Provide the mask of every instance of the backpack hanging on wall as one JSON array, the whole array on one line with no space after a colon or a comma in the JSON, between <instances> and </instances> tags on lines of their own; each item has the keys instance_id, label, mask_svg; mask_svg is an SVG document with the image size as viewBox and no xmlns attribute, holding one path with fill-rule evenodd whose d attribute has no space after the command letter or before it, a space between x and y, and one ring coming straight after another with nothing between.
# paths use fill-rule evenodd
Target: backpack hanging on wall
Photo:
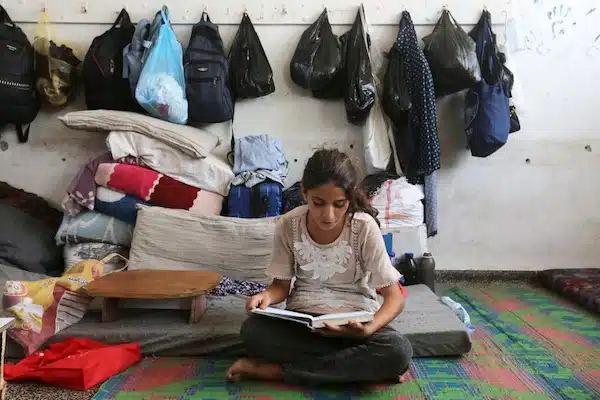
<instances>
[{"instance_id":1,"label":"backpack hanging on wall","mask_svg":"<svg viewBox=\"0 0 600 400\"><path fill-rule=\"evenodd\" d=\"M22 127L31 123L37 115L41 106L40 98L35 86L34 55L34 50L27 37L20 28L15 25L4 8L0 5L0 57L1 61L0 66L0 126L8 124L15 124L19 142L23 143L27 142L29 134L29 126Z\"/></svg>"},{"instance_id":2,"label":"backpack hanging on wall","mask_svg":"<svg viewBox=\"0 0 600 400\"><path fill-rule=\"evenodd\" d=\"M130 43L123 50L123 77L128 79L132 96L135 97L135 93L138 81L141 74L143 63L146 59L152 46L152 38L157 34L158 30L162 24L162 17L160 11L156 13L153 21L146 19L141 19L136 26ZM139 105L137 112L141 110L146 111Z\"/></svg>"},{"instance_id":3,"label":"backpack hanging on wall","mask_svg":"<svg viewBox=\"0 0 600 400\"><path fill-rule=\"evenodd\" d=\"M202 123L215 123L231 120L233 116L233 102L229 82L229 68L218 26L211 22L208 14L204 12L199 22L194 25L184 57L184 67L188 105L189 122Z\"/></svg>"},{"instance_id":4,"label":"backpack hanging on wall","mask_svg":"<svg viewBox=\"0 0 600 400\"><path fill-rule=\"evenodd\" d=\"M94 39L85 57L83 64L83 80L87 109L130 110L135 102L129 87L129 80L123 77L123 50L131 41L135 29L126 10L122 9L119 15L110 29Z\"/></svg>"}]
</instances>

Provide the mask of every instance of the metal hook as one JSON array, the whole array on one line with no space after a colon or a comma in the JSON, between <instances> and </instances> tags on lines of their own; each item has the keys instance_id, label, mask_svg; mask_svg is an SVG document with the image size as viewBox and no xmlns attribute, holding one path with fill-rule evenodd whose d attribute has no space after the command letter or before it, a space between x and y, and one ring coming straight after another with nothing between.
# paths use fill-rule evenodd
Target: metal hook
<instances>
[{"instance_id":1,"label":"metal hook","mask_svg":"<svg viewBox=\"0 0 600 400\"><path fill-rule=\"evenodd\" d=\"M488 11L488 8L486 4L484 4L483 7L483 11L486 12Z\"/></svg>"},{"instance_id":2,"label":"metal hook","mask_svg":"<svg viewBox=\"0 0 600 400\"><path fill-rule=\"evenodd\" d=\"M502 14L504 18L503 35L503 36L505 43L508 42L508 13L505 9L504 11L503 9Z\"/></svg>"},{"instance_id":3,"label":"metal hook","mask_svg":"<svg viewBox=\"0 0 600 400\"><path fill-rule=\"evenodd\" d=\"M203 6L203 13L207 13L207 6L205 3Z\"/></svg>"},{"instance_id":4,"label":"metal hook","mask_svg":"<svg viewBox=\"0 0 600 400\"><path fill-rule=\"evenodd\" d=\"M448 10L448 5L447 4L443 4L442 6L442 10Z\"/></svg>"}]
</instances>

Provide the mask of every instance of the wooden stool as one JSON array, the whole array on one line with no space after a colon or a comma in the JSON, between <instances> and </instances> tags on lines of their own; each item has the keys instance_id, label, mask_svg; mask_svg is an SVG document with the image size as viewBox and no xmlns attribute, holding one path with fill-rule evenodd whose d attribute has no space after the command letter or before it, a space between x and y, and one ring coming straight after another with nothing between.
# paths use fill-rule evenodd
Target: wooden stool
<instances>
[{"instance_id":1,"label":"wooden stool","mask_svg":"<svg viewBox=\"0 0 600 400\"><path fill-rule=\"evenodd\" d=\"M92 297L103 297L102 308L102 322L116 321L119 317L118 299L156 300L191 298L190 324L198 323L206 309L206 301L205 294L215 288L220 282L222 277L218 273L207 271L180 271L158 270L135 270L131 271L114 272L92 281L86 285L85 292Z\"/></svg>"}]
</instances>

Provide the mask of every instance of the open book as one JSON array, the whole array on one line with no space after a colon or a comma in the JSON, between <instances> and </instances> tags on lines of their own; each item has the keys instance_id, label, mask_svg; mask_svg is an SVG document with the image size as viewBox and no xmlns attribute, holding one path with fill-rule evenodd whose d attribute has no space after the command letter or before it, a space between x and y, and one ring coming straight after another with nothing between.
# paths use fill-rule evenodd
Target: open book
<instances>
[{"instance_id":1,"label":"open book","mask_svg":"<svg viewBox=\"0 0 600 400\"><path fill-rule=\"evenodd\" d=\"M342 313L327 314L319 316L312 316L307 314L276 308L268 307L264 310L256 308L251 311L256 314L287 320L303 324L312 329L324 328L324 323L335 326L346 325L351 320L357 321L362 323L372 321L374 313L365 311Z\"/></svg>"}]
</instances>

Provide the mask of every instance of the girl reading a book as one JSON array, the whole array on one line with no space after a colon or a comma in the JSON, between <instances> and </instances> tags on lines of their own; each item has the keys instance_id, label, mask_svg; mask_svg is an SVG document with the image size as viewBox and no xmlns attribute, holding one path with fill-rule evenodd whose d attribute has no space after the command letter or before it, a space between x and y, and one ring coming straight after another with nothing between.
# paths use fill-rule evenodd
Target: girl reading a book
<instances>
[{"instance_id":1,"label":"girl reading a book","mask_svg":"<svg viewBox=\"0 0 600 400\"><path fill-rule=\"evenodd\" d=\"M398 283L400 275L390 261L374 210L359 187L357 168L347 155L337 150L318 150L307 162L301 183L305 204L280 217L276 226L272 258L266 273L274 279L266 290L248 299L246 306L247 310L266 307L285 301L288 310L314 315L359 311L374 312L372 321L364 323L353 321L341 326L326 324L325 328L312 330L301 324L267 316L253 314L244 322L240 334L249 357L236 361L227 372L227 378L232 380L251 379L283 381L289 384L316 386L320 384L401 381L412 357L412 347L407 338L388 325L404 309L404 297ZM382 295L383 303L379 303L376 290Z\"/></svg>"}]
</instances>

